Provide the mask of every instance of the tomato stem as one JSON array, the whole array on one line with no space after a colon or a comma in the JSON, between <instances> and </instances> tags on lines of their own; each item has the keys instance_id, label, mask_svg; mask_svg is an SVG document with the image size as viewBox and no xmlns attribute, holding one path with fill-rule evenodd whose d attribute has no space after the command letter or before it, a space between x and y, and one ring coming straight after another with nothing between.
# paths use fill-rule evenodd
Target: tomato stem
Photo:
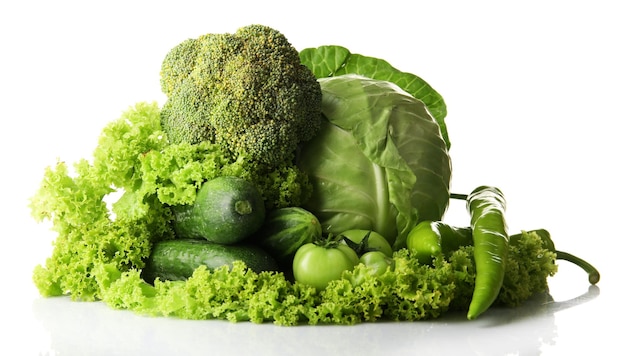
<instances>
[{"instance_id":1,"label":"tomato stem","mask_svg":"<svg viewBox=\"0 0 626 356\"><path fill-rule=\"evenodd\" d=\"M360 256L365 253L370 251L374 251L378 249L373 249L369 247L369 238L371 234L372 230L369 230L364 236L362 240L358 243L355 242L351 240L347 237L343 235L340 235L340 238Z\"/></svg>"},{"instance_id":2,"label":"tomato stem","mask_svg":"<svg viewBox=\"0 0 626 356\"><path fill-rule=\"evenodd\" d=\"M334 235L331 233L324 238L314 241L314 244L321 247L328 248L333 248L337 246L341 241L342 239L340 235Z\"/></svg>"},{"instance_id":3,"label":"tomato stem","mask_svg":"<svg viewBox=\"0 0 626 356\"><path fill-rule=\"evenodd\" d=\"M588 279L590 284L594 285L598 283L600 279L600 274L598 270L592 265L588 262L579 257L566 252L560 251L555 251L557 256L557 260L565 260L570 262L582 268L586 272L588 273Z\"/></svg>"}]
</instances>

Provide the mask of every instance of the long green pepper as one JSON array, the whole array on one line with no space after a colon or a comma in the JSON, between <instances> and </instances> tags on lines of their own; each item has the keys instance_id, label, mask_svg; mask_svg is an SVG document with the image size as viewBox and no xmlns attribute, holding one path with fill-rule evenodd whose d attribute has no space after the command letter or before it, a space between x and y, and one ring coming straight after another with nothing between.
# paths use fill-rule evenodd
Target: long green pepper
<instances>
[{"instance_id":1,"label":"long green pepper","mask_svg":"<svg viewBox=\"0 0 626 356\"><path fill-rule=\"evenodd\" d=\"M502 192L497 188L489 186L480 186L471 192L467 198L467 205L471 218L471 226L474 245L474 257L476 269L476 275L474 291L467 315L468 320L474 319L487 310L496 299L502 286L505 274L505 265L507 257L509 239L504 215L506 203Z\"/></svg>"}]
</instances>

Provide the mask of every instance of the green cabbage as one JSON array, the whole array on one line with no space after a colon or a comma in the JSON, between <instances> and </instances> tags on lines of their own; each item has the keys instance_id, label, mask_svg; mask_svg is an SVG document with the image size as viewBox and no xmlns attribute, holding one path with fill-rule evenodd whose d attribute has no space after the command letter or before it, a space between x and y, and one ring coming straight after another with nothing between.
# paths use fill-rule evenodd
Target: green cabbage
<instances>
[{"instance_id":1,"label":"green cabbage","mask_svg":"<svg viewBox=\"0 0 626 356\"><path fill-rule=\"evenodd\" d=\"M319 79L323 94L322 111L326 119L318 135L302 147L296 164L308 174L313 185L313 196L304 206L319 218L325 232L337 234L348 229L373 229L392 241L395 249L404 247L407 233L420 220L440 220L448 206L451 165L446 143L442 136L440 127L422 102L389 81L377 80L353 74L346 74L332 77Z\"/></svg>"}]
</instances>

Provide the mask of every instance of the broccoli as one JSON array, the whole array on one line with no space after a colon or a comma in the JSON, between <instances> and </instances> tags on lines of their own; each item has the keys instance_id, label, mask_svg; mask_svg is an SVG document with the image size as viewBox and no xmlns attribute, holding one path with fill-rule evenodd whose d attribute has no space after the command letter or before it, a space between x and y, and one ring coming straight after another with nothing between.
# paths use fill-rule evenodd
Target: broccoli
<instances>
[{"instance_id":1,"label":"broccoli","mask_svg":"<svg viewBox=\"0 0 626 356\"><path fill-rule=\"evenodd\" d=\"M291 160L299 144L312 138L318 131L321 121L321 88L315 76L300 60L299 53L280 32L264 25L250 25L240 28L233 34L207 34L194 39L186 40L176 46L165 56L161 70L161 89L168 96L161 113L161 125L171 143L185 142L194 144L204 141L210 141L223 147L235 157L243 156L271 166L280 165Z\"/></svg>"}]
</instances>

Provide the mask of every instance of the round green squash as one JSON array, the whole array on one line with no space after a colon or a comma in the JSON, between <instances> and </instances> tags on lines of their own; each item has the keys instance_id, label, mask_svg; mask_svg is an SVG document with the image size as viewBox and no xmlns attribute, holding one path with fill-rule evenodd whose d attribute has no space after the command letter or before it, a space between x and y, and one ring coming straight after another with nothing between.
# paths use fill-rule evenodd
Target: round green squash
<instances>
[{"instance_id":1,"label":"round green squash","mask_svg":"<svg viewBox=\"0 0 626 356\"><path fill-rule=\"evenodd\" d=\"M242 241L258 230L265 220L265 208L263 199L256 187L251 183L241 178L229 176L222 176L205 182L198 191L195 202L191 205L182 205L173 207L174 218L173 225L175 233L178 238L205 239L210 242L224 244L233 244Z\"/></svg>"},{"instance_id":2,"label":"round green squash","mask_svg":"<svg viewBox=\"0 0 626 356\"><path fill-rule=\"evenodd\" d=\"M264 223L254 235L250 238L253 242L258 244L276 258L281 268L286 272L290 272L292 262L295 254L298 248L303 245L320 239L322 235L322 231L321 226L316 216L310 212L300 207L287 207L270 211Z\"/></svg>"}]
</instances>

